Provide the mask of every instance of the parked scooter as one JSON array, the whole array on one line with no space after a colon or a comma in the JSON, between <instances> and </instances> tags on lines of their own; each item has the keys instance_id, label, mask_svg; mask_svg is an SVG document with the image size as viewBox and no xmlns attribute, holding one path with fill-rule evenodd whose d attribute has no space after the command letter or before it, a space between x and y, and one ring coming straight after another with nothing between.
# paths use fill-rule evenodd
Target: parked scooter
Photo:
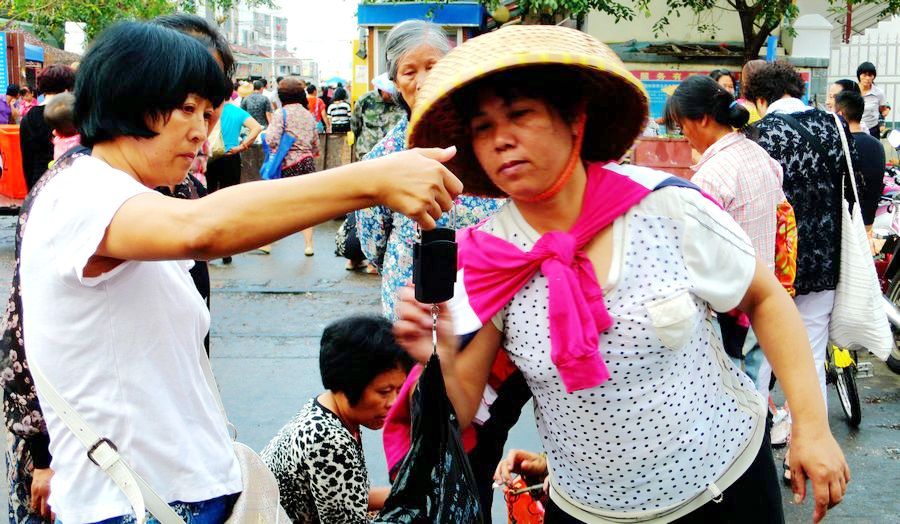
<instances>
[{"instance_id":1,"label":"parked scooter","mask_svg":"<svg viewBox=\"0 0 900 524\"><path fill-rule=\"evenodd\" d=\"M885 193L882 197L873 227L873 238L885 241L875 258L876 269L884 296L884 307L891 325L895 343L886 363L894 373L900 374L900 304L900 234L900 167L888 165L885 175Z\"/></svg>"}]
</instances>

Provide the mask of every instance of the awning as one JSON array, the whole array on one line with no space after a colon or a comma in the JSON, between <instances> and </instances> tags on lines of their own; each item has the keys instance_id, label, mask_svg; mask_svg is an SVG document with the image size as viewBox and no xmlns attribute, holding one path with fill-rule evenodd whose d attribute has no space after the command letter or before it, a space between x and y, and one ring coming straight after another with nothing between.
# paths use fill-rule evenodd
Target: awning
<instances>
[{"instance_id":1,"label":"awning","mask_svg":"<svg viewBox=\"0 0 900 524\"><path fill-rule=\"evenodd\" d=\"M41 47L36 45L25 43L25 60L27 61L44 63L44 49Z\"/></svg>"},{"instance_id":2,"label":"awning","mask_svg":"<svg viewBox=\"0 0 900 524\"><path fill-rule=\"evenodd\" d=\"M481 4L477 2L459 2L440 4L421 2L408 2L410 3L386 4L359 4L357 13L358 25L363 26L393 26L410 19L428 20L444 26L471 27L480 27L482 23L484 10Z\"/></svg>"}]
</instances>

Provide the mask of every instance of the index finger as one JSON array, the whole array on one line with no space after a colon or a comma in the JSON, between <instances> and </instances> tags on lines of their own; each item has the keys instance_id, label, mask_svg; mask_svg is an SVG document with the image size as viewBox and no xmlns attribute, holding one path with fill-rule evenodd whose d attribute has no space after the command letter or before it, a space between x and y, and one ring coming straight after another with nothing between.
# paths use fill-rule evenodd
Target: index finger
<instances>
[{"instance_id":1,"label":"index finger","mask_svg":"<svg viewBox=\"0 0 900 524\"><path fill-rule=\"evenodd\" d=\"M443 181L443 185L451 197L451 198L455 198L462 193L464 187L462 183L450 170L445 167L442 167Z\"/></svg>"}]
</instances>

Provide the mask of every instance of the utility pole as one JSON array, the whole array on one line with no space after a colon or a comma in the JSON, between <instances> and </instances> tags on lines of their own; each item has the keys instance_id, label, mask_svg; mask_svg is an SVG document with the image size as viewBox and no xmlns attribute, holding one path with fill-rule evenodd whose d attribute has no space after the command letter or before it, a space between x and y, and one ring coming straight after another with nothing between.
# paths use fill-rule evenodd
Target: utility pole
<instances>
[{"instance_id":1,"label":"utility pole","mask_svg":"<svg viewBox=\"0 0 900 524\"><path fill-rule=\"evenodd\" d=\"M276 70L275 45L275 15L273 11L270 16L270 42L272 61L272 73L271 77L273 83L277 77Z\"/></svg>"}]
</instances>

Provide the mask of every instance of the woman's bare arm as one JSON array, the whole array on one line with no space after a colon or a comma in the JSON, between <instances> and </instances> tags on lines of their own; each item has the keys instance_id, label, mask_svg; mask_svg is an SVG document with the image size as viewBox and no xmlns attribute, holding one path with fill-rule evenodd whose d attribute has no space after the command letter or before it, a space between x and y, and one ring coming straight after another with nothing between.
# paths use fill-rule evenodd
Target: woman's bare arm
<instances>
[{"instance_id":1,"label":"woman's bare arm","mask_svg":"<svg viewBox=\"0 0 900 524\"><path fill-rule=\"evenodd\" d=\"M462 351L458 350L457 338L454 333L448 308L441 307L438 325L438 351L448 396L452 403L461 427L467 427L473 419L483 396L490 370L500 346L501 334L491 322L483 327ZM402 288L400 292L400 300L397 310L399 320L395 324L394 331L398 341L413 358L421 362L427 361L433 351L431 305L417 303L412 288Z\"/></svg>"},{"instance_id":2,"label":"woman's bare arm","mask_svg":"<svg viewBox=\"0 0 900 524\"><path fill-rule=\"evenodd\" d=\"M249 183L224 189L198 200L180 200L153 193L140 194L126 201L114 216L95 255L123 260L211 259L246 251L270 243L293 233L356 209L381 204L408 215L427 229L435 227L435 219L451 207L453 198L462 191L462 185L440 162L449 160L456 150L446 149L411 150L368 162L350 164L319 173L279 180Z\"/></svg>"},{"instance_id":3,"label":"woman's bare arm","mask_svg":"<svg viewBox=\"0 0 900 524\"><path fill-rule=\"evenodd\" d=\"M840 502L850 479L849 468L839 447L831 434L805 326L793 302L767 266L757 261L756 273L740 307L750 318L753 329L767 358L780 382L790 406L793 422L790 460L792 473L792 485L796 501L800 503L806 494L806 478L811 479L815 500L814 522L824 519L827 509Z\"/></svg>"}]
</instances>

